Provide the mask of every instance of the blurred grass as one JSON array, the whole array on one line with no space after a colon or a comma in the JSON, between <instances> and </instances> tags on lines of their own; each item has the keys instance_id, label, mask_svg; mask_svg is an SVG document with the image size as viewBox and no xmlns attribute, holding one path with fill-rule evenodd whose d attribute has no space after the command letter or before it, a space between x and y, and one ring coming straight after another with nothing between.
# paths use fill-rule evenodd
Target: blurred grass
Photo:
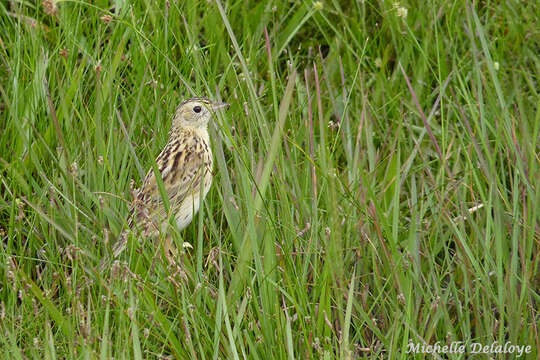
<instances>
[{"instance_id":1,"label":"blurred grass","mask_svg":"<svg viewBox=\"0 0 540 360\"><path fill-rule=\"evenodd\" d=\"M95 1L23 2L14 0L0 3L0 226L2 242L0 249L0 352L8 358L226 358L275 359L288 358L409 358L407 343L463 342L530 344L533 350L523 358L538 358L540 217L539 213L540 57L539 6L536 2L408 2L364 1L284 2L214 1L153 2ZM136 187L166 141L172 112L181 100L194 95L226 100L233 105L211 128L216 170L215 181L200 216L174 240L180 249L185 240L195 247L182 255L185 269L168 268L152 243L130 239L128 250L103 273L98 270L126 222L132 179ZM493 354L489 358L506 359L509 355Z\"/></svg>"}]
</instances>

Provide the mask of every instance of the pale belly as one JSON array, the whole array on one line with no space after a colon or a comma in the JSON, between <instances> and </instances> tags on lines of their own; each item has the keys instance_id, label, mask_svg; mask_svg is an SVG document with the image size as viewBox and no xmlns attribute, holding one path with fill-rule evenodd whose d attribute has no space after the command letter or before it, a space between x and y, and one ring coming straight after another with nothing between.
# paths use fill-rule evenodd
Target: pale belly
<instances>
[{"instance_id":1,"label":"pale belly","mask_svg":"<svg viewBox=\"0 0 540 360\"><path fill-rule=\"evenodd\" d=\"M186 199L177 213L175 218L179 232L190 224L192 220L194 215L199 211L200 201L199 197L191 197L191 196Z\"/></svg>"},{"instance_id":2,"label":"pale belly","mask_svg":"<svg viewBox=\"0 0 540 360\"><path fill-rule=\"evenodd\" d=\"M200 207L200 194L195 194L192 196L188 196L182 203L179 209L176 213L175 218L177 225L179 231L180 231L187 227L191 222L194 216L198 211ZM202 196L204 200L210 188L210 183L205 188Z\"/></svg>"},{"instance_id":3,"label":"pale belly","mask_svg":"<svg viewBox=\"0 0 540 360\"><path fill-rule=\"evenodd\" d=\"M200 194L188 195L181 204L175 206L170 204L175 207L174 216L177 226L178 231L185 229L192 221L194 216L199 211L200 205ZM158 236L159 232L158 227L160 227L163 234L168 232L169 223L166 217L164 209L157 215L152 217L153 226L145 230L145 236ZM210 188L210 183L206 186L201 198L204 200Z\"/></svg>"}]
</instances>

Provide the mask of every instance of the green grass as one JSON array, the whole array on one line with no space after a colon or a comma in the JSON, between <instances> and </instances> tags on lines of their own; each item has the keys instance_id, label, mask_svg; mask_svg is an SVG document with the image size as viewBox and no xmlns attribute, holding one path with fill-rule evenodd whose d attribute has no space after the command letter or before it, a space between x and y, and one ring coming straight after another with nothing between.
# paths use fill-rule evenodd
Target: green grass
<instances>
[{"instance_id":1,"label":"green grass","mask_svg":"<svg viewBox=\"0 0 540 360\"><path fill-rule=\"evenodd\" d=\"M408 343L497 342L532 346L526 360L539 357L540 141L540 8L535 1L430 2L352 1L157 1L59 1L51 15L39 1L0 2L0 328L0 352L8 359L140 359L161 358L232 359L409 359ZM130 238L127 251L101 271L100 262L111 257L112 247L127 221L131 180L137 186L166 141L172 112L182 99L196 95L230 102L232 107L211 126L216 178L201 213L186 230L174 236L177 247L191 243L182 256L184 270L167 268L159 251L151 242ZM475 359L510 359L517 354L480 354ZM447 358L466 359L473 355L450 354ZM419 353L416 358L440 358Z\"/></svg>"}]
</instances>

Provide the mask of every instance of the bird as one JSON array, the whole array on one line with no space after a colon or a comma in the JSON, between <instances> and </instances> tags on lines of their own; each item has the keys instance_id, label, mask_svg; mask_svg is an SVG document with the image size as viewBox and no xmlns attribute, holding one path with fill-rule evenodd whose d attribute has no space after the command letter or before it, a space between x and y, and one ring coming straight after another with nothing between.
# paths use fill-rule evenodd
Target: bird
<instances>
[{"instance_id":1,"label":"bird","mask_svg":"<svg viewBox=\"0 0 540 360\"><path fill-rule=\"evenodd\" d=\"M128 221L128 229L140 234L144 238L154 238L160 234L168 234L169 218L173 215L178 231L182 230L188 226L199 209L201 200L205 198L211 186L213 177L213 157L208 130L209 122L216 111L226 108L229 104L222 102L214 102L204 97L197 97L182 101L177 107L172 120L168 141L155 160L169 204L169 213L167 213L154 168L150 168L139 189L134 190ZM172 262L171 256L177 255L170 236L164 238L163 247L168 260ZM113 249L113 254L116 259L123 250L128 240L125 231Z\"/></svg>"}]
</instances>

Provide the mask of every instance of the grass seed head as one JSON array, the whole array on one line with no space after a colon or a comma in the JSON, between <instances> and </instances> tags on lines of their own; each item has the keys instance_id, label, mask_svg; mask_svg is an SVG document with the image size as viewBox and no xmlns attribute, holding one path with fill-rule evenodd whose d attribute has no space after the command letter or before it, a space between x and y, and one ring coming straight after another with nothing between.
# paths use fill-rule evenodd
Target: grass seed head
<instances>
[{"instance_id":1,"label":"grass seed head","mask_svg":"<svg viewBox=\"0 0 540 360\"><path fill-rule=\"evenodd\" d=\"M52 16L56 15L58 11L58 9L56 5L56 1L52 0L42 0L42 6L46 14Z\"/></svg>"}]
</instances>

